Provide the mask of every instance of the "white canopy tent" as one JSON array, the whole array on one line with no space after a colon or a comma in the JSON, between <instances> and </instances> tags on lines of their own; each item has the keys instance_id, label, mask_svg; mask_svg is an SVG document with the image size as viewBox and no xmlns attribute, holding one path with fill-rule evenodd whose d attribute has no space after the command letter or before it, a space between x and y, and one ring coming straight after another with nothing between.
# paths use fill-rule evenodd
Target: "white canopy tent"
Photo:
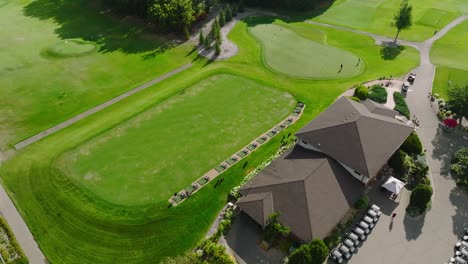
<instances>
[{"instance_id":1,"label":"white canopy tent","mask_svg":"<svg viewBox=\"0 0 468 264\"><path fill-rule=\"evenodd\" d=\"M397 179L392 176L390 176L388 180L383 184L381 186L386 189L396 194L399 194L405 185L405 183Z\"/></svg>"}]
</instances>

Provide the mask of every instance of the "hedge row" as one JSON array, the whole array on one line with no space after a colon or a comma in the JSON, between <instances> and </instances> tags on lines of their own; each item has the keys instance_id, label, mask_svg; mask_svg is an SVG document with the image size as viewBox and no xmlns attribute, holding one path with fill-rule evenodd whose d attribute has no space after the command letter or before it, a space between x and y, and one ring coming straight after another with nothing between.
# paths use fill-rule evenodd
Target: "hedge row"
<instances>
[{"instance_id":1,"label":"hedge row","mask_svg":"<svg viewBox=\"0 0 468 264\"><path fill-rule=\"evenodd\" d=\"M409 119L410 117L410 111L403 96L400 92L395 92L393 95L395 103L395 105L394 109L404 116Z\"/></svg>"},{"instance_id":2,"label":"hedge row","mask_svg":"<svg viewBox=\"0 0 468 264\"><path fill-rule=\"evenodd\" d=\"M19 258L13 261L7 263L16 264L28 264L29 262L23 251L19 245L9 226L6 221L3 217L0 217L0 228L2 228L6 233L9 239L10 244L15 248L15 250L19 256Z\"/></svg>"}]
</instances>

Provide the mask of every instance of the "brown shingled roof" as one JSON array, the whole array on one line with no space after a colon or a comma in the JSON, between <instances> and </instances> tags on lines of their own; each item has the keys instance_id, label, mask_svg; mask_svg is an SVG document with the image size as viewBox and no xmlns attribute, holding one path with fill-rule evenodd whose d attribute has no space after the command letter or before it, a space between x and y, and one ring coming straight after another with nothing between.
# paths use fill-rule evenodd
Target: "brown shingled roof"
<instances>
[{"instance_id":1,"label":"brown shingled roof","mask_svg":"<svg viewBox=\"0 0 468 264\"><path fill-rule=\"evenodd\" d=\"M381 106L377 106L372 102L359 103L342 96L328 108L298 132L296 136L322 152L342 163L350 167L356 171L371 178L375 176L382 167L410 134L413 130L412 127L398 121L390 116L391 110Z\"/></svg>"},{"instance_id":2,"label":"brown shingled roof","mask_svg":"<svg viewBox=\"0 0 468 264\"><path fill-rule=\"evenodd\" d=\"M241 193L245 196L238 201L239 207L259 223L263 225L265 216L260 216L265 210L264 205L269 207L270 203L263 202L267 197L271 197L274 210L280 212L279 221L290 228L295 235L305 241L309 241L313 238L324 238L344 216L363 193L364 187L359 181L355 179L338 163L326 155L296 146L271 163L267 168L241 188Z\"/></svg>"}]
</instances>

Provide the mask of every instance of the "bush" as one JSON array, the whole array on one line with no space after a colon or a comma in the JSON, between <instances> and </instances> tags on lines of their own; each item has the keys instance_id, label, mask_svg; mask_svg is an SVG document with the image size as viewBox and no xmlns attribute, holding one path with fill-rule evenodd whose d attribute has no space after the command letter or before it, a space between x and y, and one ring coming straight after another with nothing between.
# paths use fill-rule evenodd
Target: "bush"
<instances>
[{"instance_id":1,"label":"bush","mask_svg":"<svg viewBox=\"0 0 468 264\"><path fill-rule=\"evenodd\" d=\"M394 171L401 174L405 172L405 165L404 160L405 162L406 153L401 150L397 150L392 157L391 157L389 161L389 165L394 169Z\"/></svg>"},{"instance_id":2,"label":"bush","mask_svg":"<svg viewBox=\"0 0 468 264\"><path fill-rule=\"evenodd\" d=\"M360 102L361 101L358 97L350 96L348 98L357 102Z\"/></svg>"},{"instance_id":3,"label":"bush","mask_svg":"<svg viewBox=\"0 0 468 264\"><path fill-rule=\"evenodd\" d=\"M357 200L354 206L357 209L364 209L368 207L369 205L369 199L367 195L365 194L363 194L358 201Z\"/></svg>"},{"instance_id":4,"label":"bush","mask_svg":"<svg viewBox=\"0 0 468 264\"><path fill-rule=\"evenodd\" d=\"M395 92L393 95L395 103L394 111L395 110L399 112L399 113L409 119L410 117L410 112L405 100L403 96L400 92Z\"/></svg>"},{"instance_id":5,"label":"bush","mask_svg":"<svg viewBox=\"0 0 468 264\"><path fill-rule=\"evenodd\" d=\"M265 240L269 243L273 245L277 242L277 240L290 234L291 230L287 227L278 222L278 217L281 215L277 212L276 212L269 216L269 224L266 226L265 231Z\"/></svg>"},{"instance_id":6,"label":"bush","mask_svg":"<svg viewBox=\"0 0 468 264\"><path fill-rule=\"evenodd\" d=\"M418 208L420 213L422 213L426 210L429 203L430 202L433 191L431 186L430 185L422 184L418 184L414 189L411 194L409 207L413 207Z\"/></svg>"},{"instance_id":7,"label":"bush","mask_svg":"<svg viewBox=\"0 0 468 264\"><path fill-rule=\"evenodd\" d=\"M468 186L468 148L462 148L454 153L452 160L452 163L451 168L457 178L457 182L462 185L464 186Z\"/></svg>"},{"instance_id":8,"label":"bush","mask_svg":"<svg viewBox=\"0 0 468 264\"><path fill-rule=\"evenodd\" d=\"M359 98L360 100L364 100L367 99L368 95L369 95L369 91L368 91L367 87L363 86L364 85L360 85L355 88L354 95L352 96Z\"/></svg>"},{"instance_id":9,"label":"bush","mask_svg":"<svg viewBox=\"0 0 468 264\"><path fill-rule=\"evenodd\" d=\"M289 257L289 264L322 264L326 259L329 252L328 248L322 240L317 239L308 244L304 244L294 251L292 253Z\"/></svg>"},{"instance_id":10,"label":"bush","mask_svg":"<svg viewBox=\"0 0 468 264\"><path fill-rule=\"evenodd\" d=\"M312 263L312 259L310 251L310 245L306 244L304 244L300 246L300 247L293 251L289 257L289 264L307 264Z\"/></svg>"},{"instance_id":11,"label":"bush","mask_svg":"<svg viewBox=\"0 0 468 264\"><path fill-rule=\"evenodd\" d=\"M408 137L403 143L400 149L411 155L418 155L422 153L423 149L422 144L419 138L415 132L412 132Z\"/></svg>"},{"instance_id":12,"label":"bush","mask_svg":"<svg viewBox=\"0 0 468 264\"><path fill-rule=\"evenodd\" d=\"M368 99L370 99L376 102L381 103L386 103L387 101L387 94L388 96L386 89L380 85L375 85L371 87L370 92L368 96Z\"/></svg>"}]
</instances>

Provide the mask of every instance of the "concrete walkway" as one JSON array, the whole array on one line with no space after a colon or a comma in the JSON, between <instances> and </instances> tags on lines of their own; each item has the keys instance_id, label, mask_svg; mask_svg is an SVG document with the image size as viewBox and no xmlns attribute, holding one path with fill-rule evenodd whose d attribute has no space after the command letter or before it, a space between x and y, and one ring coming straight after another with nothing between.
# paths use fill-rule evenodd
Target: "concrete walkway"
<instances>
[{"instance_id":1,"label":"concrete walkway","mask_svg":"<svg viewBox=\"0 0 468 264\"><path fill-rule=\"evenodd\" d=\"M372 198L379 206L391 209L386 211L367 240L349 262L362 264L373 263L389 264L398 263L412 264L427 263L445 263L453 254L453 247L462 234L464 227L468 227L468 194L457 187L450 173L450 160L453 152L464 146L468 146L468 136L452 132L444 132L439 126L439 122L431 105L428 95L431 91L436 67L430 61L429 53L434 42L442 37L452 28L468 18L468 16L463 16L453 21L431 38L423 42L416 44L421 54L421 65L413 70L417 75L416 81L405 95L412 114L416 115L420 122L418 133L425 148L430 170L430 175L434 189L431 209L425 215L415 218L411 218L404 213L409 200L409 193L403 193L399 204L395 204L376 192ZM397 216L393 222L389 219L392 212L396 212Z\"/></svg>"},{"instance_id":2,"label":"concrete walkway","mask_svg":"<svg viewBox=\"0 0 468 264\"><path fill-rule=\"evenodd\" d=\"M34 264L44 264L48 263L45 257L42 253L30 231L26 224L16 209L3 187L0 184L0 211L1 213L8 223L20 246L29 260L29 263Z\"/></svg>"},{"instance_id":3,"label":"concrete walkway","mask_svg":"<svg viewBox=\"0 0 468 264\"><path fill-rule=\"evenodd\" d=\"M154 79L131 90L108 101L90 109L61 123L40 133L18 143L14 146L16 150L21 149L27 146L61 130L89 116L106 108L127 98L132 95L137 93L151 86L168 78L189 68L193 65L189 63L182 66L161 76Z\"/></svg>"}]
</instances>

